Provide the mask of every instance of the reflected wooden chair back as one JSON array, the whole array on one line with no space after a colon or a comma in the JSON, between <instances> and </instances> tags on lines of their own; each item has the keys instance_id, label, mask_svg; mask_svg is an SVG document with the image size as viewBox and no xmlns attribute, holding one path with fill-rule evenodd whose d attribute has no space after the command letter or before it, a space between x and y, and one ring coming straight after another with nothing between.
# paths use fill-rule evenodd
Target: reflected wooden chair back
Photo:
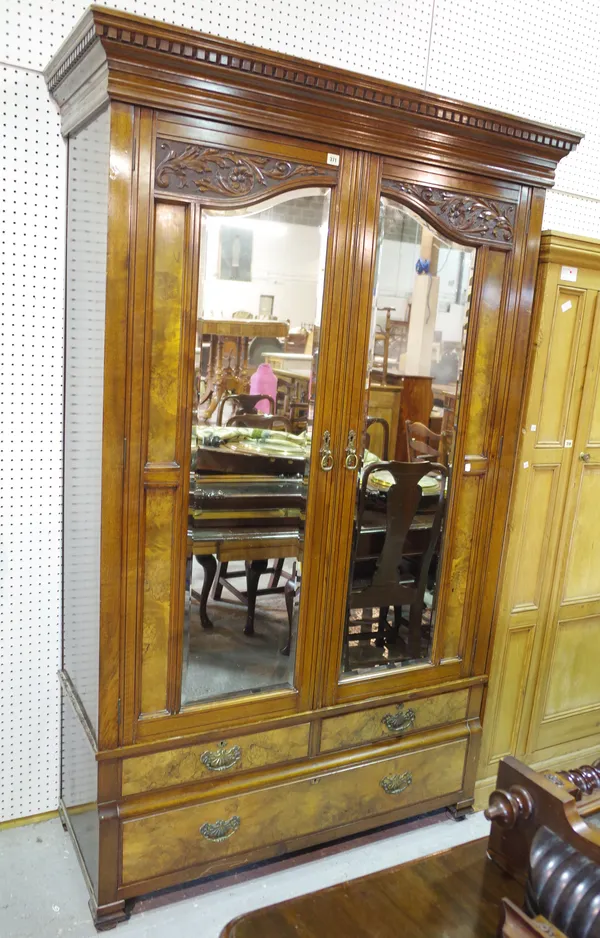
<instances>
[{"instance_id":1,"label":"reflected wooden chair back","mask_svg":"<svg viewBox=\"0 0 600 938\"><path fill-rule=\"evenodd\" d=\"M223 415L226 405L231 405L233 409L232 416L261 413L256 410L256 405L261 401L268 401L271 415L275 413L275 402L273 397L269 395L259 394L254 395L243 393L237 394L230 394L223 397L219 404L216 415L216 422L218 426L223 425Z\"/></svg>"},{"instance_id":2,"label":"reflected wooden chair back","mask_svg":"<svg viewBox=\"0 0 600 938\"><path fill-rule=\"evenodd\" d=\"M226 423L227 426L280 430L286 432L290 432L290 419L278 415L257 413L255 414L237 414L229 418Z\"/></svg>"},{"instance_id":3,"label":"reflected wooden chair back","mask_svg":"<svg viewBox=\"0 0 600 938\"><path fill-rule=\"evenodd\" d=\"M367 429L366 436L366 448L371 451L371 436L368 431L371 426L375 425L379 425L382 427L383 439L382 452L377 454L382 460L389 460L389 448L390 430L388 421L381 417L372 417L368 416L366 424Z\"/></svg>"},{"instance_id":4,"label":"reflected wooden chair back","mask_svg":"<svg viewBox=\"0 0 600 938\"><path fill-rule=\"evenodd\" d=\"M349 604L350 609L378 607L380 611L377 644L384 645L388 608L393 605L395 614L394 641L401 625L408 625L408 651L410 657L419 657L421 630L427 580L434 552L438 544L444 512L447 468L439 463L421 461L413 463L390 461L370 464L363 472L357 513L355 554L352 585ZM369 482L374 472L389 472L394 479L385 497L385 525L382 543L373 536L374 512L370 510ZM418 482L432 472L438 478L438 486L432 490L422 489ZM402 607L410 607L409 620L402 619ZM370 543L377 547L376 551L369 550ZM361 630L361 637L371 633Z\"/></svg>"},{"instance_id":5,"label":"reflected wooden chair back","mask_svg":"<svg viewBox=\"0 0 600 938\"><path fill-rule=\"evenodd\" d=\"M411 463L427 460L432 460L447 466L451 439L451 433L445 430L438 434L422 423L405 420L408 459Z\"/></svg>"}]
</instances>

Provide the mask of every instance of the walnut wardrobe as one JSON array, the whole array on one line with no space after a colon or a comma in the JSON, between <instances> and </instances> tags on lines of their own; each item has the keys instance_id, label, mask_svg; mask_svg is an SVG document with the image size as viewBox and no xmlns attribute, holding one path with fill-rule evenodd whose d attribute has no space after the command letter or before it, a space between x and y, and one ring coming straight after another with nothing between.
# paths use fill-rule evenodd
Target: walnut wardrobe
<instances>
[{"instance_id":1,"label":"walnut wardrobe","mask_svg":"<svg viewBox=\"0 0 600 938\"><path fill-rule=\"evenodd\" d=\"M69 147L67 243L62 815L77 843L99 928L124 918L127 900L151 891L443 807L462 813L472 804L495 593L518 430L544 196L558 161L578 144L578 135L376 80L93 6L51 61L45 74Z\"/></svg>"}]
</instances>

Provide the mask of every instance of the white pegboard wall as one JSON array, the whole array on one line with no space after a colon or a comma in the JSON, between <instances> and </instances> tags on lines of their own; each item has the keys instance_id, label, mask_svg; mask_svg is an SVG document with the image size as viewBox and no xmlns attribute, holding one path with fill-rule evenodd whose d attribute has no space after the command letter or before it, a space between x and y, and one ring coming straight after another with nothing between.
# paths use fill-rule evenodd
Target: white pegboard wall
<instances>
[{"instance_id":1,"label":"white pegboard wall","mask_svg":"<svg viewBox=\"0 0 600 938\"><path fill-rule=\"evenodd\" d=\"M556 184L560 189L585 197L600 197L600 71L596 65L600 56L600 4L595 0L527 0L487 0L483 4L471 0L436 0L433 17L427 81L428 90L512 113L543 122L585 132L585 138L576 151L559 163Z\"/></svg>"},{"instance_id":2,"label":"white pegboard wall","mask_svg":"<svg viewBox=\"0 0 600 938\"><path fill-rule=\"evenodd\" d=\"M42 76L4 66L0 91L3 157L0 170L3 198L1 213L2 269L0 284L2 310L0 341L0 429L2 444L0 476L0 821L55 809L59 767L59 696L56 675L60 660L62 393L65 158L56 113L49 101Z\"/></svg>"},{"instance_id":3,"label":"white pegboard wall","mask_svg":"<svg viewBox=\"0 0 600 938\"><path fill-rule=\"evenodd\" d=\"M43 812L57 806L59 760L59 701L56 672L60 659L60 591L63 311L65 220L65 150L58 131L58 120L39 72L88 6L86 0L11 0L0 7L0 58L5 64L0 99L3 123L2 342L0 349L0 401L3 449L0 506L2 550L0 592L0 820ZM193 1L116 0L105 5L430 90L586 132L586 142L558 166L558 189L548 195L544 226L600 238L600 70L600 7L595 0L530 0L524 5L516 0L329 0L262 0L232 0L227 5Z\"/></svg>"},{"instance_id":4,"label":"white pegboard wall","mask_svg":"<svg viewBox=\"0 0 600 938\"><path fill-rule=\"evenodd\" d=\"M425 81L431 14L434 0L338 0L299 0L295 3L270 0L260 3L250 0L230 0L225 4L179 0L170 3L147 0L107 0L105 6L232 39L391 79L400 83L422 87ZM85 0L77 0L51 3L47 0L10 0L0 15L0 58L29 68L42 69L89 5Z\"/></svg>"}]
</instances>

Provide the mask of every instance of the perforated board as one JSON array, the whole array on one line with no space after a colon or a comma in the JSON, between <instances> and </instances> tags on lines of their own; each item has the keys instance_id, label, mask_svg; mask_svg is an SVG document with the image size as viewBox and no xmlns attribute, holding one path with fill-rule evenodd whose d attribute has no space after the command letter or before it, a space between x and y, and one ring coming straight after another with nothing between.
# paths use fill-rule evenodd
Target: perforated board
<instances>
[{"instance_id":1,"label":"perforated board","mask_svg":"<svg viewBox=\"0 0 600 938\"><path fill-rule=\"evenodd\" d=\"M2 548L0 594L0 820L46 811L56 807L59 770L59 702L56 673L60 660L60 589L64 241L65 237L65 151L58 132L58 121L39 72L87 7L85 0L9 0L0 8L0 57L4 62L0 101L3 122L2 343L0 350L0 397L3 451L0 499ZM106 5L407 84L586 132L586 142L560 164L556 191L548 194L545 226L600 238L600 114L597 107L600 89L600 7L595 0L484 0L298 0L293 4L280 0L231 0L226 4L199 3L192 0L141 2L106 3Z\"/></svg>"}]
</instances>

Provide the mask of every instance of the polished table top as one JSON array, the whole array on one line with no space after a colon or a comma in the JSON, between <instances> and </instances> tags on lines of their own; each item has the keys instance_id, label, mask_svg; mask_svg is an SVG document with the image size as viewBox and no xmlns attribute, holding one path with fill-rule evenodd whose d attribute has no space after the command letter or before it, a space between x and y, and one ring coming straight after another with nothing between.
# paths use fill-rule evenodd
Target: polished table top
<instances>
[{"instance_id":1,"label":"polished table top","mask_svg":"<svg viewBox=\"0 0 600 938\"><path fill-rule=\"evenodd\" d=\"M222 938L496 938L500 901L505 896L521 906L523 899L523 889L486 857L486 838L424 858L243 915L225 928L221 934Z\"/></svg>"}]
</instances>

